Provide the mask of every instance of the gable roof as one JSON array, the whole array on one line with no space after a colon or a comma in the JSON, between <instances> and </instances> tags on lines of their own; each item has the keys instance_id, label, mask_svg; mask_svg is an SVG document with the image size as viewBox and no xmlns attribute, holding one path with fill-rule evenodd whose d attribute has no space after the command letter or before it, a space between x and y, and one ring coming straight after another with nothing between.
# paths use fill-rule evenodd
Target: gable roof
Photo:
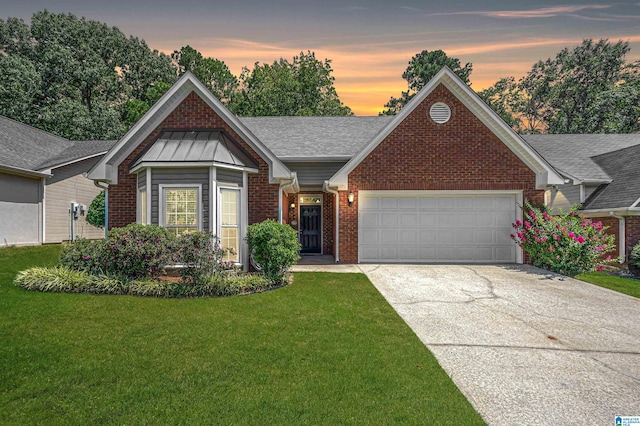
<instances>
[{"instance_id":1,"label":"gable roof","mask_svg":"<svg viewBox=\"0 0 640 426\"><path fill-rule=\"evenodd\" d=\"M597 183L610 182L614 178L594 159L598 156L630 147L640 145L640 134L536 134L534 135L523 135L524 139L552 165L562 174L578 183L584 182Z\"/></svg>"},{"instance_id":2,"label":"gable roof","mask_svg":"<svg viewBox=\"0 0 640 426\"><path fill-rule=\"evenodd\" d=\"M139 144L167 117L172 113L189 94L193 92L198 96L217 114L255 151L268 163L270 172L270 181L275 182L281 179L292 179L292 173L275 155L268 147L264 144L199 81L191 72L186 72L145 114L107 153L87 174L90 179L117 184L118 167Z\"/></svg>"},{"instance_id":3,"label":"gable roof","mask_svg":"<svg viewBox=\"0 0 640 426\"><path fill-rule=\"evenodd\" d=\"M638 160L640 160L640 144L630 147L603 154L593 157L593 161L611 178L611 182L603 186L588 198L581 209L585 210L618 209L636 208L639 203L640 199L640 173L638 173Z\"/></svg>"},{"instance_id":4,"label":"gable roof","mask_svg":"<svg viewBox=\"0 0 640 426\"><path fill-rule=\"evenodd\" d=\"M536 186L541 189L548 185L556 185L564 183L563 179L544 158L533 149L489 107L480 99L478 95L445 65L419 93L367 144L328 181L329 186L345 190L348 186L348 175L407 117L411 114L416 107L437 87L442 84L461 102L519 158L536 174Z\"/></svg>"},{"instance_id":5,"label":"gable roof","mask_svg":"<svg viewBox=\"0 0 640 426\"><path fill-rule=\"evenodd\" d=\"M240 117L241 122L246 126L283 161L303 161L307 159L328 161L333 160L349 160L380 132L393 118L393 116L340 116L310 117L306 116L298 117L283 116L281 117Z\"/></svg>"},{"instance_id":6,"label":"gable roof","mask_svg":"<svg viewBox=\"0 0 640 426\"><path fill-rule=\"evenodd\" d=\"M0 167L7 171L13 171L37 176L42 175L48 175L50 169L58 167L84 159L104 154L116 141L71 141L0 115Z\"/></svg>"}]
</instances>

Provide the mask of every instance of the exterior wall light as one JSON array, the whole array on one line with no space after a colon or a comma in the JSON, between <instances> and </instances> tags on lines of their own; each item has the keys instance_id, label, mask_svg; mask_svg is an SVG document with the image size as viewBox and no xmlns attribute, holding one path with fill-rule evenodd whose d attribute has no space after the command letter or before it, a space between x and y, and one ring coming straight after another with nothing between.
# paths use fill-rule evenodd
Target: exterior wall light
<instances>
[{"instance_id":1,"label":"exterior wall light","mask_svg":"<svg viewBox=\"0 0 640 426\"><path fill-rule=\"evenodd\" d=\"M350 207L352 206L354 201L354 197L355 197L353 192L349 192L347 197L348 201L349 208Z\"/></svg>"},{"instance_id":2,"label":"exterior wall light","mask_svg":"<svg viewBox=\"0 0 640 426\"><path fill-rule=\"evenodd\" d=\"M291 211L294 211L295 209L295 202L292 202L289 207L290 212Z\"/></svg>"}]
</instances>

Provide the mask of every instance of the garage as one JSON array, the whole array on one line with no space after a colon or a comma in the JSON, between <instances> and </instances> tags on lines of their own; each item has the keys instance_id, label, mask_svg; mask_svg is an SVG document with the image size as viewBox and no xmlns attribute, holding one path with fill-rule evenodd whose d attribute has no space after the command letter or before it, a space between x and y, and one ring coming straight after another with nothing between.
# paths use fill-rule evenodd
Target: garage
<instances>
[{"instance_id":1,"label":"garage","mask_svg":"<svg viewBox=\"0 0 640 426\"><path fill-rule=\"evenodd\" d=\"M360 191L358 203L358 250L360 262L401 263L512 263L521 262L521 254L509 235L513 232L512 224L522 215L518 206L522 198L521 192L480 192L466 193L453 191L448 193L425 191L414 192L384 191Z\"/></svg>"}]
</instances>

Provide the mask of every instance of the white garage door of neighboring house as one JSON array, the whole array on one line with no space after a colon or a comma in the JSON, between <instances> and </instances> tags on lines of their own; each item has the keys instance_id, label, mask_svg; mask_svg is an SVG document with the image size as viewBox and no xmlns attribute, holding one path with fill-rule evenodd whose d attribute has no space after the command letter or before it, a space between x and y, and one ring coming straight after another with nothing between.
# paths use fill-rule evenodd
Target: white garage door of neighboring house
<instances>
[{"instance_id":1,"label":"white garage door of neighboring house","mask_svg":"<svg viewBox=\"0 0 640 426\"><path fill-rule=\"evenodd\" d=\"M510 236L513 232L512 223L521 216L518 205L522 203L522 194L514 192L492 193L466 193L454 192L445 194L432 192L359 191L359 262L385 262L426 263L433 262L508 263L521 262L521 254Z\"/></svg>"}]
</instances>

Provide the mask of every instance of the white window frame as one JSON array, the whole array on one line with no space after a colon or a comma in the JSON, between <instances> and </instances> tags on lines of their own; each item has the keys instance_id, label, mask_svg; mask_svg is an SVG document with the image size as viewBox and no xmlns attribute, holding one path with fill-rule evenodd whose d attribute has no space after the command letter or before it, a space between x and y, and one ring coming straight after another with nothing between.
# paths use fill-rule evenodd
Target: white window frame
<instances>
[{"instance_id":1,"label":"white window frame","mask_svg":"<svg viewBox=\"0 0 640 426\"><path fill-rule=\"evenodd\" d=\"M169 189L174 190L178 189L185 190L196 190L197 214L197 230L201 232L203 228L202 197L202 184L158 184L159 198L159 209L158 213L159 225L165 227L172 229L176 227L169 227L166 225L165 196L165 189Z\"/></svg>"},{"instance_id":2,"label":"white window frame","mask_svg":"<svg viewBox=\"0 0 640 426\"><path fill-rule=\"evenodd\" d=\"M237 259L236 263L241 265L243 258L243 232L244 228L243 227L242 212L243 188L236 185L218 183L217 188L217 198L218 202L217 211L217 230L216 234L220 240L221 245L222 243L222 227L223 229L222 220L222 191L233 191L237 192L236 214L237 222L236 228L238 241Z\"/></svg>"},{"instance_id":3,"label":"white window frame","mask_svg":"<svg viewBox=\"0 0 640 426\"><path fill-rule=\"evenodd\" d=\"M137 219L137 223L145 225L150 223L149 212L149 194L147 190L147 185L139 187L137 191L137 206L136 210ZM144 192L145 204L146 208L145 215L145 221L143 221L143 210L142 212L143 204L143 194Z\"/></svg>"}]
</instances>

